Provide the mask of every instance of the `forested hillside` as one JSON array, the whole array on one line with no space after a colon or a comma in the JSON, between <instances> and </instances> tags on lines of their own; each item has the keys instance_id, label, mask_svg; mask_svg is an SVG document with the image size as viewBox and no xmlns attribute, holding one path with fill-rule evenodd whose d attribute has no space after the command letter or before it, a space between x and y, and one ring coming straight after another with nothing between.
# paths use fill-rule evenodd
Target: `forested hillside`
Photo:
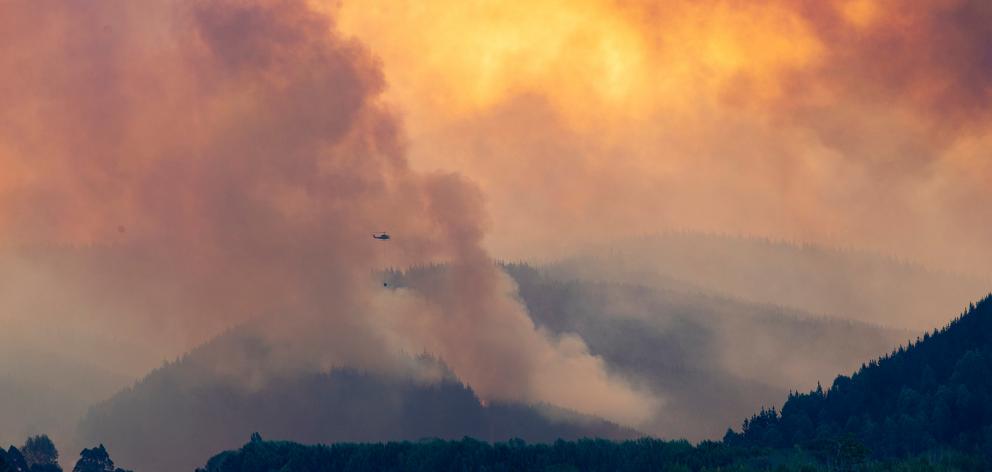
<instances>
[{"instance_id":1,"label":"forested hillside","mask_svg":"<svg viewBox=\"0 0 992 472\"><path fill-rule=\"evenodd\" d=\"M827 391L819 388L809 393L791 395L780 411L765 410L746 421L740 433L729 432L726 439L734 444L774 447L808 446L849 437L861 442L877 457L904 456L928 451L947 449L992 456L992 295L974 305L943 329L925 335L916 341L864 366L852 376L839 376Z\"/></svg>"},{"instance_id":2,"label":"forested hillside","mask_svg":"<svg viewBox=\"0 0 992 472\"><path fill-rule=\"evenodd\" d=\"M638 433L601 420L586 417L549 406L496 403L482 405L472 390L449 376L434 382L378 375L343 368L324 373L292 373L247 385L242 379L227 376L209 361L213 350L240 351L244 356L264 345L235 331L149 374L145 379L92 409L79 427L83 441L101 442L112 448L123 463L140 464L143 472L190 470L216 451L240 445L246 431L262 431L275 437L307 442L378 441L430 438L460 438L466 435L492 441L520 437L533 441L552 441L559 438L600 437L618 439L637 437ZM429 358L418 362L436 362Z\"/></svg>"}]
</instances>

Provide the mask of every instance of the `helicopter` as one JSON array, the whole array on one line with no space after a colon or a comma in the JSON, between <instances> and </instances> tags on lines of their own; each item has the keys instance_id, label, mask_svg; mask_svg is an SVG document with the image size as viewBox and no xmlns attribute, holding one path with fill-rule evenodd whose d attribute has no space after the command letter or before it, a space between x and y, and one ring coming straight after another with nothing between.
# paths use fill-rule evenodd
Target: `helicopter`
<instances>
[{"instance_id":1,"label":"helicopter","mask_svg":"<svg viewBox=\"0 0 992 472\"><path fill-rule=\"evenodd\" d=\"M372 233L372 237L377 240L390 240L391 238L389 234L385 232L380 232L376 233Z\"/></svg>"}]
</instances>

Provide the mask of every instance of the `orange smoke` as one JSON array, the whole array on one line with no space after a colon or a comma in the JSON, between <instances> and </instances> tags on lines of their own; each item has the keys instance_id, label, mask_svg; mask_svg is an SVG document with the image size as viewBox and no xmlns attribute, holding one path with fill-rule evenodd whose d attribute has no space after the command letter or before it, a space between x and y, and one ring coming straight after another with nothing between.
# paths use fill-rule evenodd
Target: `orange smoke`
<instances>
[{"instance_id":1,"label":"orange smoke","mask_svg":"<svg viewBox=\"0 0 992 472\"><path fill-rule=\"evenodd\" d=\"M391 92L415 116L440 114L441 119L455 119L489 109L517 95L533 93L547 97L566 118L577 123L607 123L625 119L643 118L662 108L671 111L693 112L699 109L698 97L713 96L735 77L748 76L766 99L780 93L778 81L782 72L816 62L824 48L797 14L778 5L716 2L669 2L663 6L649 7L594 0L578 1L543 0L534 2L409 2L371 7L354 2L341 5L341 28L366 40L383 60L393 86Z\"/></svg>"},{"instance_id":2,"label":"orange smoke","mask_svg":"<svg viewBox=\"0 0 992 472\"><path fill-rule=\"evenodd\" d=\"M992 36L992 6L977 0L934 0L912 3L879 0L645 1L618 0L542 1L525 2L394 2L378 6L346 1L339 6L340 28L368 43L384 64L388 98L407 117L415 166L459 170L480 183L490 200L495 228L488 243L501 254L531 256L597 239L676 228L763 235L838 245L857 245L971 271L974 260L992 261L992 225L975 220L992 198L988 166L976 150L987 151L992 63L986 47Z\"/></svg>"}]
</instances>

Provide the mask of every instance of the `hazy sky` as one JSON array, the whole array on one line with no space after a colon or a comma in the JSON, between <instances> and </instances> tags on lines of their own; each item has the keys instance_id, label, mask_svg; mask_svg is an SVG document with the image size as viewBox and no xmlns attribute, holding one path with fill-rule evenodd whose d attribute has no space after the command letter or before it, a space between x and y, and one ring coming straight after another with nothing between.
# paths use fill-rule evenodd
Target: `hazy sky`
<instances>
[{"instance_id":1,"label":"hazy sky","mask_svg":"<svg viewBox=\"0 0 992 472\"><path fill-rule=\"evenodd\" d=\"M524 2L441 1L340 2L339 22L343 31L358 37L381 59L388 87L386 97L404 117L413 163L419 168L457 170L482 186L493 218L488 242L497 254L531 256L600 237L675 229L766 235L778 238L866 248L946 266L986 266L992 259L992 140L989 109L992 87L992 5L984 0L924 0L911 2L878 0L536 0Z\"/></svg>"},{"instance_id":2,"label":"hazy sky","mask_svg":"<svg viewBox=\"0 0 992 472\"><path fill-rule=\"evenodd\" d=\"M348 365L385 371L401 370L405 355L426 350L442 358L486 400L546 401L628 424L649 415L665 401L613 375L577 335L554 336L537 328L491 257L549 259L588 242L675 229L752 235L863 248L923 261L929 265L987 273L992 257L992 133L992 4L984 0L869 1L865 0L506 1L130 0L10 0L0 6L0 340L42 344L134 376L237 323L263 318L274 348L266 362L225 363L225 368L255 370ZM452 275L429 301L402 290L383 290L374 275L378 269L447 261ZM396 237L386 244L369 238L372 231L389 231Z\"/></svg>"},{"instance_id":3,"label":"hazy sky","mask_svg":"<svg viewBox=\"0 0 992 472\"><path fill-rule=\"evenodd\" d=\"M395 141L415 169L459 173L483 191L487 245L499 257L546 257L581 243L611 237L676 229L762 235L791 240L861 247L958 269L992 262L992 170L989 102L992 84L992 6L981 0L923 0L915 2L859 0L653 1L604 0L309 2L327 14L326 35L353 36L371 70L382 112L394 115ZM125 70L149 76L116 97L92 86L71 90L87 96L88 107L106 107L104 99L122 102L131 95L160 94L163 101L188 84L167 68L171 46L164 7L150 6L128 25L108 24L79 32L102 38L96 43L31 35L22 27L44 14L37 8L4 17L4 110L0 114L9 136L0 140L0 201L5 240L25 228L24 219L69 218L73 239L101 240L88 225L104 226L78 207L58 215L14 209L26 182L43 177L66 186L88 177L91 188L109 193L124 174L98 177L82 167L64 177L51 169L58 160L24 156L27 149L80 146L79 139L102 146L103 134L119 136L127 123L110 110L96 123L79 123L82 111L32 97L30 89L62 87L62 70L110 89L120 77L86 58L90 48L112 47L115 55L130 54ZM191 123L191 118L159 106L151 132L128 139L150 142ZM75 123L89 132L53 138L51 128ZM130 33L140 36L124 47L112 42ZM404 226L381 222L379 230ZM80 21L64 14L57 21ZM150 160L134 154L125 160Z\"/></svg>"}]
</instances>

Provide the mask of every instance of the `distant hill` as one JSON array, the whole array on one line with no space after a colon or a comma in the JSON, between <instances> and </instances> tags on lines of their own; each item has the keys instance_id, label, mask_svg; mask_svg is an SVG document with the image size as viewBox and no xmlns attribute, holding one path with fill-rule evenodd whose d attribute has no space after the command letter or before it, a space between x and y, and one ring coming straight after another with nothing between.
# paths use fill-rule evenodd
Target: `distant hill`
<instances>
[{"instance_id":1,"label":"distant hill","mask_svg":"<svg viewBox=\"0 0 992 472\"><path fill-rule=\"evenodd\" d=\"M905 456L932 450L949 449L992 457L992 295L969 307L965 313L941 330L926 334L916 341L862 367L851 377L839 376L828 390L817 389L809 393L791 395L780 411L765 410L746 421L740 433L728 432L727 441L734 444L780 447L836 442L838 438L851 437L862 443L876 456Z\"/></svg>"},{"instance_id":2,"label":"distant hill","mask_svg":"<svg viewBox=\"0 0 992 472\"><path fill-rule=\"evenodd\" d=\"M520 295L536 325L554 334L577 333L584 339L592 353L605 359L608 369L653 392L666 402L646 433L693 440L717 439L731 426L763 405L783 401L796 385L813 386L820 380L832 379L838 371L852 371L865 359L879 356L911 337L910 332L844 320L831 319L773 305L751 303L723 296L623 283L612 283L558 278L547 270L524 264L502 264L518 285ZM445 271L442 265L392 273L387 277L390 287L406 286L429 294Z\"/></svg>"},{"instance_id":3,"label":"distant hill","mask_svg":"<svg viewBox=\"0 0 992 472\"><path fill-rule=\"evenodd\" d=\"M253 430L275 437L305 442L412 440L424 438L459 438L470 436L487 440L505 440L517 436L532 441L552 441L559 438L598 437L620 439L638 436L637 432L600 420L548 406L499 403L483 405L473 391L450 376L433 383L342 369L325 372L288 372L283 376L248 385L223 373L212 363L213 352L223 350L234 358L250 358L252 350L264 349L264 343L235 329L176 361L155 370L141 381L91 409L79 426L82 441L105 443L122 463L133 464L142 472L167 472L192 469L216 451L237 446Z\"/></svg>"},{"instance_id":4,"label":"distant hill","mask_svg":"<svg viewBox=\"0 0 992 472\"><path fill-rule=\"evenodd\" d=\"M916 264L861 251L834 249L811 245L799 245L764 239L692 233L670 233L660 235L626 239L613 244L590 247L547 268L557 278L631 283L674 290L720 294L752 302L776 304L818 314L919 331L930 330L947 322L941 315L958 311L967 300L975 300L987 292L990 281L974 276L932 270Z\"/></svg>"}]
</instances>

